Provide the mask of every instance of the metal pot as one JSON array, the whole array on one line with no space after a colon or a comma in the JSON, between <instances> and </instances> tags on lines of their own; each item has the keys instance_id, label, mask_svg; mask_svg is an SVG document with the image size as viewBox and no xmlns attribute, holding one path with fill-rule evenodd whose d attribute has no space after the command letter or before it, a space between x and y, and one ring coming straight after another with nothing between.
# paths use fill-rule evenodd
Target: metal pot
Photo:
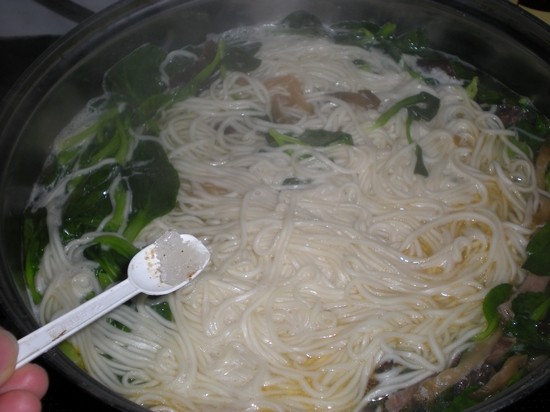
<instances>
[{"instance_id":1,"label":"metal pot","mask_svg":"<svg viewBox=\"0 0 550 412\"><path fill-rule=\"evenodd\" d=\"M87 100L101 93L102 73L122 56L145 42L153 42L169 49L203 41L206 33L223 31L237 26L275 21L296 10L309 10L327 23L348 19L373 19L379 22L392 21L404 30L420 25L425 27L434 47L460 57L492 75L518 92L530 98L541 111L550 114L550 28L505 0L285 0L281 1L245 0L158 0L154 1L123 1L90 18L59 41L38 59L13 88L5 100L0 117L0 220L0 301L2 311L14 326L16 333L23 335L38 327L23 283L21 247L21 215L54 138L71 117L79 111ZM67 378L116 409L127 411L139 411L143 409L117 395L85 374L58 351L54 350L45 356L45 361ZM550 364L546 363L508 390L477 408L484 411L499 409L518 400L550 380Z\"/></svg>"}]
</instances>

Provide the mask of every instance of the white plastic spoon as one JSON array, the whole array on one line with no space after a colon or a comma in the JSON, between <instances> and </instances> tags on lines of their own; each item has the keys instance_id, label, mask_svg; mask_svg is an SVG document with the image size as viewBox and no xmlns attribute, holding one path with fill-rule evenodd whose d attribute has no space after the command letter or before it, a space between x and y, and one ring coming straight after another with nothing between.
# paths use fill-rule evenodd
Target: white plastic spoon
<instances>
[{"instance_id":1,"label":"white plastic spoon","mask_svg":"<svg viewBox=\"0 0 550 412\"><path fill-rule=\"evenodd\" d=\"M19 340L19 351L16 369L31 361L97 319L141 292L151 295L163 295L174 291L187 284L199 274L207 264L210 258L210 254L207 248L197 239L191 235L179 234L173 231L169 231L152 244L138 252L131 260L128 269L128 278Z\"/></svg>"}]
</instances>

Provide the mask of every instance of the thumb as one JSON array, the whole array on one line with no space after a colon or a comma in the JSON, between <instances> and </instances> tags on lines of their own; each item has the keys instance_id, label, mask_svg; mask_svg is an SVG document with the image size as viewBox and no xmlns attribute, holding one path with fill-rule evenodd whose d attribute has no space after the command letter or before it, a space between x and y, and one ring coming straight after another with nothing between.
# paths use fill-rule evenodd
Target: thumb
<instances>
[{"instance_id":1,"label":"thumb","mask_svg":"<svg viewBox=\"0 0 550 412\"><path fill-rule=\"evenodd\" d=\"M0 386L7 382L14 372L17 359L18 347L17 341L13 335L9 332L1 328L0 329Z\"/></svg>"}]
</instances>

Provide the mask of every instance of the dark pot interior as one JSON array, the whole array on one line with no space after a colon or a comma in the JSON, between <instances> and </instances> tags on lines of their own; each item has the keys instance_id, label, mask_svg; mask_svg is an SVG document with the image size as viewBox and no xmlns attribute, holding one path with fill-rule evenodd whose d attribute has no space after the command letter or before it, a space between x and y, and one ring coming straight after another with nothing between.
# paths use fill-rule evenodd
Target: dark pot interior
<instances>
[{"instance_id":1,"label":"dark pot interior","mask_svg":"<svg viewBox=\"0 0 550 412\"><path fill-rule=\"evenodd\" d=\"M236 26L275 21L292 11L302 9L314 13L327 23L347 19L372 19L379 22L393 21L403 30L420 25L426 28L433 45L479 67L535 102L539 109L550 115L550 29L526 13L502 0L411 1L407 0L321 0L257 1L236 0L174 1L122 2L91 18L54 45L26 72L7 97L1 114L0 149L0 300L3 311L21 336L37 327L23 283L21 264L21 213L26 204L33 184L51 147L54 138L65 124L90 98L100 94L102 75L119 58L144 42L152 42L170 49L190 43L200 43L208 32L220 32ZM46 361L70 380L113 407L122 410L142 410L92 380L57 351L53 350L45 356ZM494 410L510 404L548 381L550 367L547 363L526 379L479 410Z\"/></svg>"}]
</instances>

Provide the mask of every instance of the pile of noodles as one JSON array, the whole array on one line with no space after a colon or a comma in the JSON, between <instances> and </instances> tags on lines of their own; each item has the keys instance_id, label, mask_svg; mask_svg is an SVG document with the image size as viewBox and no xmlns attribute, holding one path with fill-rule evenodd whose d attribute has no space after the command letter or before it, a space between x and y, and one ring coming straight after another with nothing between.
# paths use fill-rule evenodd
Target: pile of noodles
<instances>
[{"instance_id":1,"label":"pile of noodles","mask_svg":"<svg viewBox=\"0 0 550 412\"><path fill-rule=\"evenodd\" d=\"M351 410L441 371L472 345L472 337L485 328L481 302L489 289L502 282L520 283L532 213L538 200L532 162L511 141L513 136L491 112L482 111L461 86L448 79L433 88L412 77L402 66L377 51L333 44L325 39L259 31L254 34L262 43L260 68L249 74L229 72L199 96L177 103L163 114L161 140L181 179L177 208L146 228L139 240L145 245L170 228L199 237L209 249L213 258L204 273L190 286L167 297L174 321L160 317L143 295L73 338L91 375L121 394L156 411L213 410ZM92 263L82 260L78 241L65 246L53 240L43 260L40 275L46 294L40 309L42 322L77 304L87 290L97 288ZM424 90L441 100L440 112L430 122L414 121L411 138L421 146L429 177L415 175L416 149L405 137L406 110L402 110L383 127L375 128L372 123L393 103ZM351 133L354 145L270 147L264 135L272 128L295 137L308 128ZM378 109L367 109L345 102L330 92L370 90L382 101ZM353 62L360 59L369 67L365 71ZM272 121L274 109L282 116L278 123Z\"/></svg>"}]
</instances>

